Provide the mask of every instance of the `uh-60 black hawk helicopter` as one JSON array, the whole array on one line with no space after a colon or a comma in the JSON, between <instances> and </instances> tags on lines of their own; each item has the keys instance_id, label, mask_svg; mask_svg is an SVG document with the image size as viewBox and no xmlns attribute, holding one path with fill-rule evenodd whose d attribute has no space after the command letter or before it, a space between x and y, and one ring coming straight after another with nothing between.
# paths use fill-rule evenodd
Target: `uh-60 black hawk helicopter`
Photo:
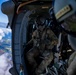
<instances>
[{"instance_id":1,"label":"uh-60 black hawk helicopter","mask_svg":"<svg viewBox=\"0 0 76 75\"><path fill-rule=\"evenodd\" d=\"M37 16L38 15L44 15L44 16L47 20L47 24L49 27L52 21L52 19L49 12L51 11L49 10L53 9L52 6L52 4L53 0L11 0L4 2L2 5L2 12L8 16L9 23L8 23L7 27L10 26L12 30L12 50L13 64L14 64L13 68L10 69L10 72L14 75L34 75L29 73L31 73L30 66L29 66L27 61L25 55L30 48L32 48L32 45L29 45L28 47L27 42L31 39L32 33L35 29L36 28L34 22L35 24L34 20ZM55 31L57 34L57 31L59 32L58 33L57 37L58 36L61 30L60 29L59 31L57 26L56 28L53 23L51 26L52 31L53 29L55 30L54 33ZM52 75L52 74L56 75L58 74L55 68L54 69L55 73L49 74L51 73L43 74L44 75ZM55 18L54 20L56 21ZM56 31L56 30L55 29L56 29L58 30Z\"/></svg>"}]
</instances>

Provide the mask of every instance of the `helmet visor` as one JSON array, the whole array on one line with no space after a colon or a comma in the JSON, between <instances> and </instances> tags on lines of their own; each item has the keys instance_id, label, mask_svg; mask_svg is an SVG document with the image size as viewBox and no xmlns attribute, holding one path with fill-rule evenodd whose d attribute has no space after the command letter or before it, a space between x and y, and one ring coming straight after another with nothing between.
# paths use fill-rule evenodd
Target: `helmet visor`
<instances>
[{"instance_id":1,"label":"helmet visor","mask_svg":"<svg viewBox=\"0 0 76 75\"><path fill-rule=\"evenodd\" d=\"M65 29L69 31L76 32L76 13L73 15L72 15L63 21L65 22L64 25L65 26L66 25L67 27L68 28L64 27Z\"/></svg>"}]
</instances>

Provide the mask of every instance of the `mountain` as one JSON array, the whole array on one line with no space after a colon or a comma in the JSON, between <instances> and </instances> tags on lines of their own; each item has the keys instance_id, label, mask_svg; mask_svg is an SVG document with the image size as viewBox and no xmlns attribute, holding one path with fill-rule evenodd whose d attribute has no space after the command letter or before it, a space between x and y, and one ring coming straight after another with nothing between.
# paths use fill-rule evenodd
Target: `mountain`
<instances>
[{"instance_id":1,"label":"mountain","mask_svg":"<svg viewBox=\"0 0 76 75\"><path fill-rule=\"evenodd\" d=\"M2 51L5 52L11 53L11 30L6 28L0 28L0 50L4 50Z\"/></svg>"},{"instance_id":2,"label":"mountain","mask_svg":"<svg viewBox=\"0 0 76 75\"><path fill-rule=\"evenodd\" d=\"M7 24L7 23L0 22L0 28L6 28Z\"/></svg>"},{"instance_id":3,"label":"mountain","mask_svg":"<svg viewBox=\"0 0 76 75\"><path fill-rule=\"evenodd\" d=\"M12 60L12 56L11 45L11 29L4 28L4 26L3 25L6 25L4 24L3 24L0 23L1 26L2 25L2 28L1 27L0 25L0 63L1 64L0 67L0 75L12 75L9 73L9 69L13 66Z\"/></svg>"}]
</instances>

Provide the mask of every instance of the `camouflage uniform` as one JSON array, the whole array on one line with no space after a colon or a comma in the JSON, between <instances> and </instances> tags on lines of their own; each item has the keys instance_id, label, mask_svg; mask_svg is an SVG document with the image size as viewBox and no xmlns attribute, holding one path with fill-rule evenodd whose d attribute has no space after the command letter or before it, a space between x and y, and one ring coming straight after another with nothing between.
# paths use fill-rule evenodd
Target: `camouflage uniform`
<instances>
[{"instance_id":1,"label":"camouflage uniform","mask_svg":"<svg viewBox=\"0 0 76 75\"><path fill-rule=\"evenodd\" d=\"M68 67L67 71L68 75L76 75L76 50L70 57L68 63Z\"/></svg>"},{"instance_id":2,"label":"camouflage uniform","mask_svg":"<svg viewBox=\"0 0 76 75\"><path fill-rule=\"evenodd\" d=\"M33 44L34 44L32 49L27 53L27 57L30 64L34 64L34 68L35 66L36 68L37 64L34 58L34 57L39 56L37 55L42 54L44 60L42 61L36 70L36 75L40 75L40 73L42 73L45 69L51 62L53 60L53 56L52 49L54 46L55 45L57 45L58 41L58 40L55 34L51 31L49 27L44 27L42 31L38 30L38 29L33 32L32 38Z\"/></svg>"}]
</instances>

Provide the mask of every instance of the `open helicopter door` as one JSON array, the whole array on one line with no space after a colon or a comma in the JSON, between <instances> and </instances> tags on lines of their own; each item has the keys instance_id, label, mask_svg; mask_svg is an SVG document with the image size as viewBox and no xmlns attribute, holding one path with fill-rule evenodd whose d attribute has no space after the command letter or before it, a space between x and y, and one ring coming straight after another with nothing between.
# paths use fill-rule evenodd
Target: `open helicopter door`
<instances>
[{"instance_id":1,"label":"open helicopter door","mask_svg":"<svg viewBox=\"0 0 76 75\"><path fill-rule=\"evenodd\" d=\"M33 75L28 73L30 72L28 71L27 70L28 66L26 69L26 65L27 66L25 62L26 62L23 54L24 52L24 47L26 47L27 39L28 39L27 35L29 35L30 38L31 29L32 31L31 25L32 27L31 23L34 23L30 21L34 20L29 16L33 14L32 13L34 14L33 10L36 9L36 14L34 15L41 14L42 14L49 11L46 11L47 8L48 10L51 6L51 2L50 0L47 0L47 1L46 0L42 0L41 2L37 2L35 3L30 5L30 4L22 6L20 9L21 10L23 10L17 14L16 12L17 10L14 11L14 9L12 9L15 14L10 12L11 13L8 12L8 14L4 13L8 16L9 20L9 21L11 25L10 25L12 29L12 54L13 58L14 70L15 70L14 72L12 68L11 71L13 71L14 74L12 75L18 75L22 73L22 71L24 75ZM8 5L6 2L7 6L7 10L4 11L7 11L9 9L10 5L10 1L16 2L15 1L15 0L12 0L8 1ZM46 12L42 12L42 10L46 10L44 11ZM16 0L18 2L20 0ZM16 7L14 8L16 9L18 8ZM13 20L11 23L12 18ZM31 6L34 5L35 4L35 6ZM15 7L13 6L12 4L13 8ZM46 1L45 3L44 1ZM34 17L36 16L32 16ZM48 2L49 1L50 1L50 2ZM10 15L11 14L11 17Z\"/></svg>"}]
</instances>

